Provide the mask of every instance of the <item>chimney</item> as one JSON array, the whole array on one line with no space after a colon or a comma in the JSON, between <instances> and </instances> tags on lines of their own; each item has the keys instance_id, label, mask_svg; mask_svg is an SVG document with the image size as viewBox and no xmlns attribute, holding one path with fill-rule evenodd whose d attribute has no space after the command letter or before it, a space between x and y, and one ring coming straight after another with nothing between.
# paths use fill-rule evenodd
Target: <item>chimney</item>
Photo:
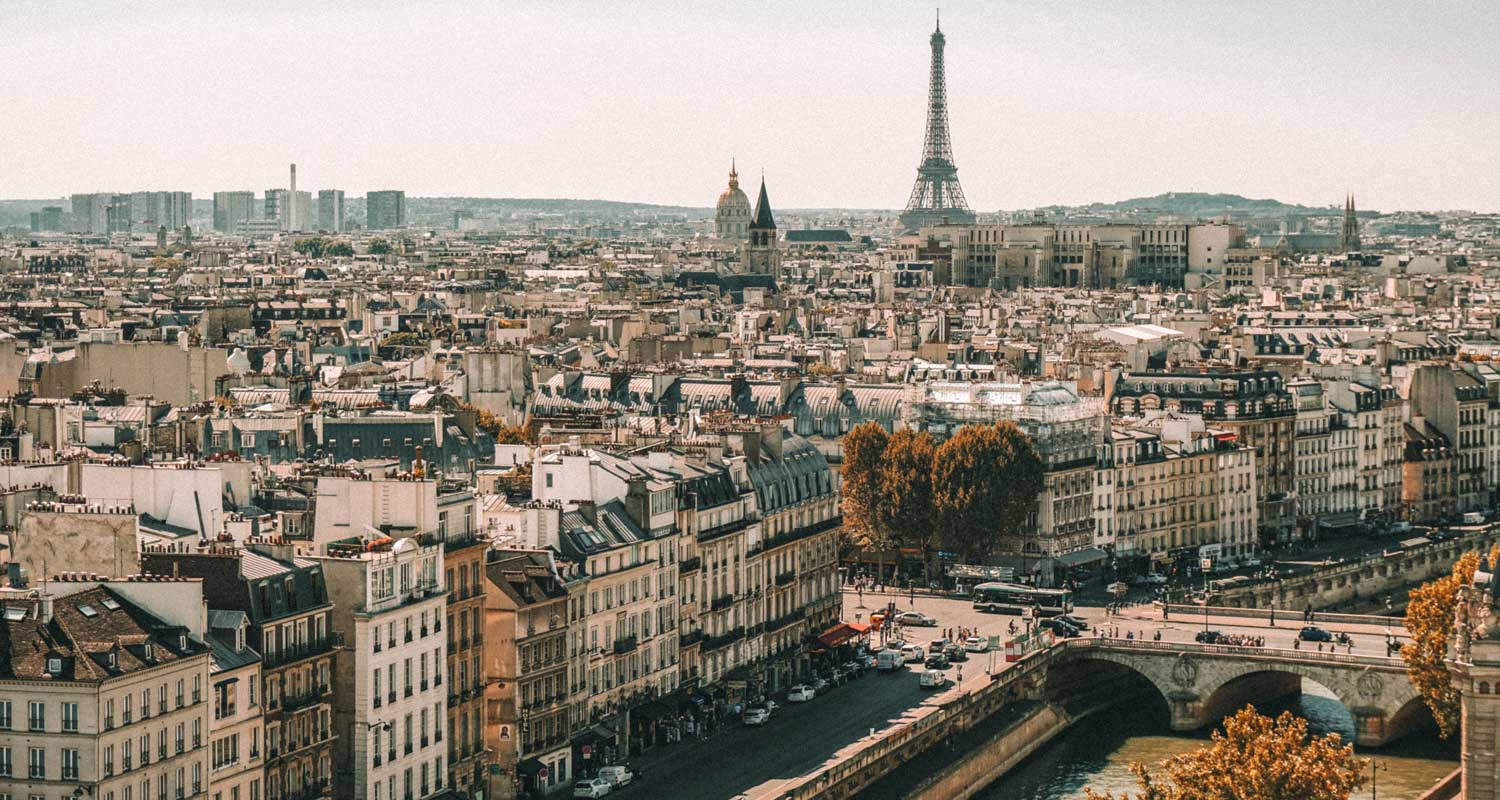
<instances>
[{"instance_id":1,"label":"chimney","mask_svg":"<svg viewBox=\"0 0 1500 800\"><path fill-rule=\"evenodd\" d=\"M290 191L294 193L296 190L297 185L296 178L296 164L292 163L290 166Z\"/></svg>"}]
</instances>

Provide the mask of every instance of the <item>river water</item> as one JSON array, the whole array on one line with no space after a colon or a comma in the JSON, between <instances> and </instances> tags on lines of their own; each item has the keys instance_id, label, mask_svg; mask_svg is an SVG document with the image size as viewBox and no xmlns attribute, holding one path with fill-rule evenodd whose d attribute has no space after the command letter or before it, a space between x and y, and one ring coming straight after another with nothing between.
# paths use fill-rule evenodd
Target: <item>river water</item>
<instances>
[{"instance_id":1,"label":"river water","mask_svg":"<svg viewBox=\"0 0 1500 800\"><path fill-rule=\"evenodd\" d=\"M1201 746L1207 742L1208 732L1185 734L1170 733L1163 707L1158 713L1142 713L1142 704L1127 704L1085 719L976 796L980 800L1070 800L1083 797L1085 787L1118 794L1138 788L1129 769L1133 761L1154 766L1165 759ZM1433 734L1422 732L1403 737L1388 748L1360 752L1361 757L1374 758L1378 772L1376 787L1380 800L1413 800L1457 767L1457 750L1455 742L1440 743ZM1259 709L1273 715L1286 709L1307 719L1314 733L1339 732L1347 741L1353 738L1353 721L1340 701L1322 687L1305 681L1302 697ZM1370 797L1369 780L1355 797Z\"/></svg>"}]
</instances>

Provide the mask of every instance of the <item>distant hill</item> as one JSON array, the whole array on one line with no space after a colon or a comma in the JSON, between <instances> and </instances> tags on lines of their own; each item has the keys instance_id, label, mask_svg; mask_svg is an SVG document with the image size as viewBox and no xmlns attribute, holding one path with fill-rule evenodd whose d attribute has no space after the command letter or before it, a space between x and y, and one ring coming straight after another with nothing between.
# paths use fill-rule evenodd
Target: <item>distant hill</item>
<instances>
[{"instance_id":1,"label":"distant hill","mask_svg":"<svg viewBox=\"0 0 1500 800\"><path fill-rule=\"evenodd\" d=\"M1069 207L1076 211L1124 214L1167 214L1191 217L1209 217L1227 215L1242 217L1267 217L1329 213L1331 209L1289 204L1273 199L1253 199L1234 194L1189 192L1168 192L1150 197L1138 197L1111 203L1095 203L1084 206Z\"/></svg>"}]
</instances>

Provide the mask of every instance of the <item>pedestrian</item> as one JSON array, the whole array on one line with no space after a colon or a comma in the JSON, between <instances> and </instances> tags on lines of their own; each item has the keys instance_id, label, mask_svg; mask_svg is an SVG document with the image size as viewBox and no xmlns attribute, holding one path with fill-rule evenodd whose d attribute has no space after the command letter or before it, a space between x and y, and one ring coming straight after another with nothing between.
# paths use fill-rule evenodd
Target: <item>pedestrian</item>
<instances>
[{"instance_id":1,"label":"pedestrian","mask_svg":"<svg viewBox=\"0 0 1500 800\"><path fill-rule=\"evenodd\" d=\"M1274 607L1270 609L1270 615L1269 619L1270 623L1270 626L1274 627L1276 623L1275 611Z\"/></svg>"},{"instance_id":2,"label":"pedestrian","mask_svg":"<svg viewBox=\"0 0 1500 800\"><path fill-rule=\"evenodd\" d=\"M1320 641L1317 646L1318 652L1322 653L1323 649L1322 644Z\"/></svg>"},{"instance_id":3,"label":"pedestrian","mask_svg":"<svg viewBox=\"0 0 1500 800\"><path fill-rule=\"evenodd\" d=\"M1294 639L1294 650L1299 650L1300 648L1300 640L1298 639Z\"/></svg>"}]
</instances>

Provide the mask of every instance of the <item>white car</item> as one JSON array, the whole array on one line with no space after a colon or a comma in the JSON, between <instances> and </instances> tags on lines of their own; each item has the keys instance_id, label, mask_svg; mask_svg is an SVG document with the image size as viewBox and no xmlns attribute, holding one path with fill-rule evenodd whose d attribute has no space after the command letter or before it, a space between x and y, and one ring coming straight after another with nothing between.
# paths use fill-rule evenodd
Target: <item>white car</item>
<instances>
[{"instance_id":1,"label":"white car","mask_svg":"<svg viewBox=\"0 0 1500 800\"><path fill-rule=\"evenodd\" d=\"M599 798L608 795L612 790L612 784L608 780L596 777L577 781L574 787L573 798Z\"/></svg>"},{"instance_id":2,"label":"white car","mask_svg":"<svg viewBox=\"0 0 1500 800\"><path fill-rule=\"evenodd\" d=\"M964 647L967 652L974 653L984 653L989 651L989 642L987 638L979 637L967 637L964 643Z\"/></svg>"},{"instance_id":3,"label":"white car","mask_svg":"<svg viewBox=\"0 0 1500 800\"><path fill-rule=\"evenodd\" d=\"M609 781L614 789L619 789L630 784L633 779L633 774L629 768L624 766L605 766L598 769L597 777Z\"/></svg>"},{"instance_id":4,"label":"white car","mask_svg":"<svg viewBox=\"0 0 1500 800\"><path fill-rule=\"evenodd\" d=\"M788 702L797 703L809 701L815 697L816 693L811 687L804 685L799 685L791 688L788 693L787 698Z\"/></svg>"},{"instance_id":5,"label":"white car","mask_svg":"<svg viewBox=\"0 0 1500 800\"><path fill-rule=\"evenodd\" d=\"M919 645L912 645L908 644L901 648L903 659L906 663L919 663L925 661L926 655L925 650Z\"/></svg>"},{"instance_id":6,"label":"white car","mask_svg":"<svg viewBox=\"0 0 1500 800\"><path fill-rule=\"evenodd\" d=\"M757 726L764 725L768 720L770 716L770 712L764 708L752 708L745 712L743 718L744 725L753 726Z\"/></svg>"}]
</instances>

